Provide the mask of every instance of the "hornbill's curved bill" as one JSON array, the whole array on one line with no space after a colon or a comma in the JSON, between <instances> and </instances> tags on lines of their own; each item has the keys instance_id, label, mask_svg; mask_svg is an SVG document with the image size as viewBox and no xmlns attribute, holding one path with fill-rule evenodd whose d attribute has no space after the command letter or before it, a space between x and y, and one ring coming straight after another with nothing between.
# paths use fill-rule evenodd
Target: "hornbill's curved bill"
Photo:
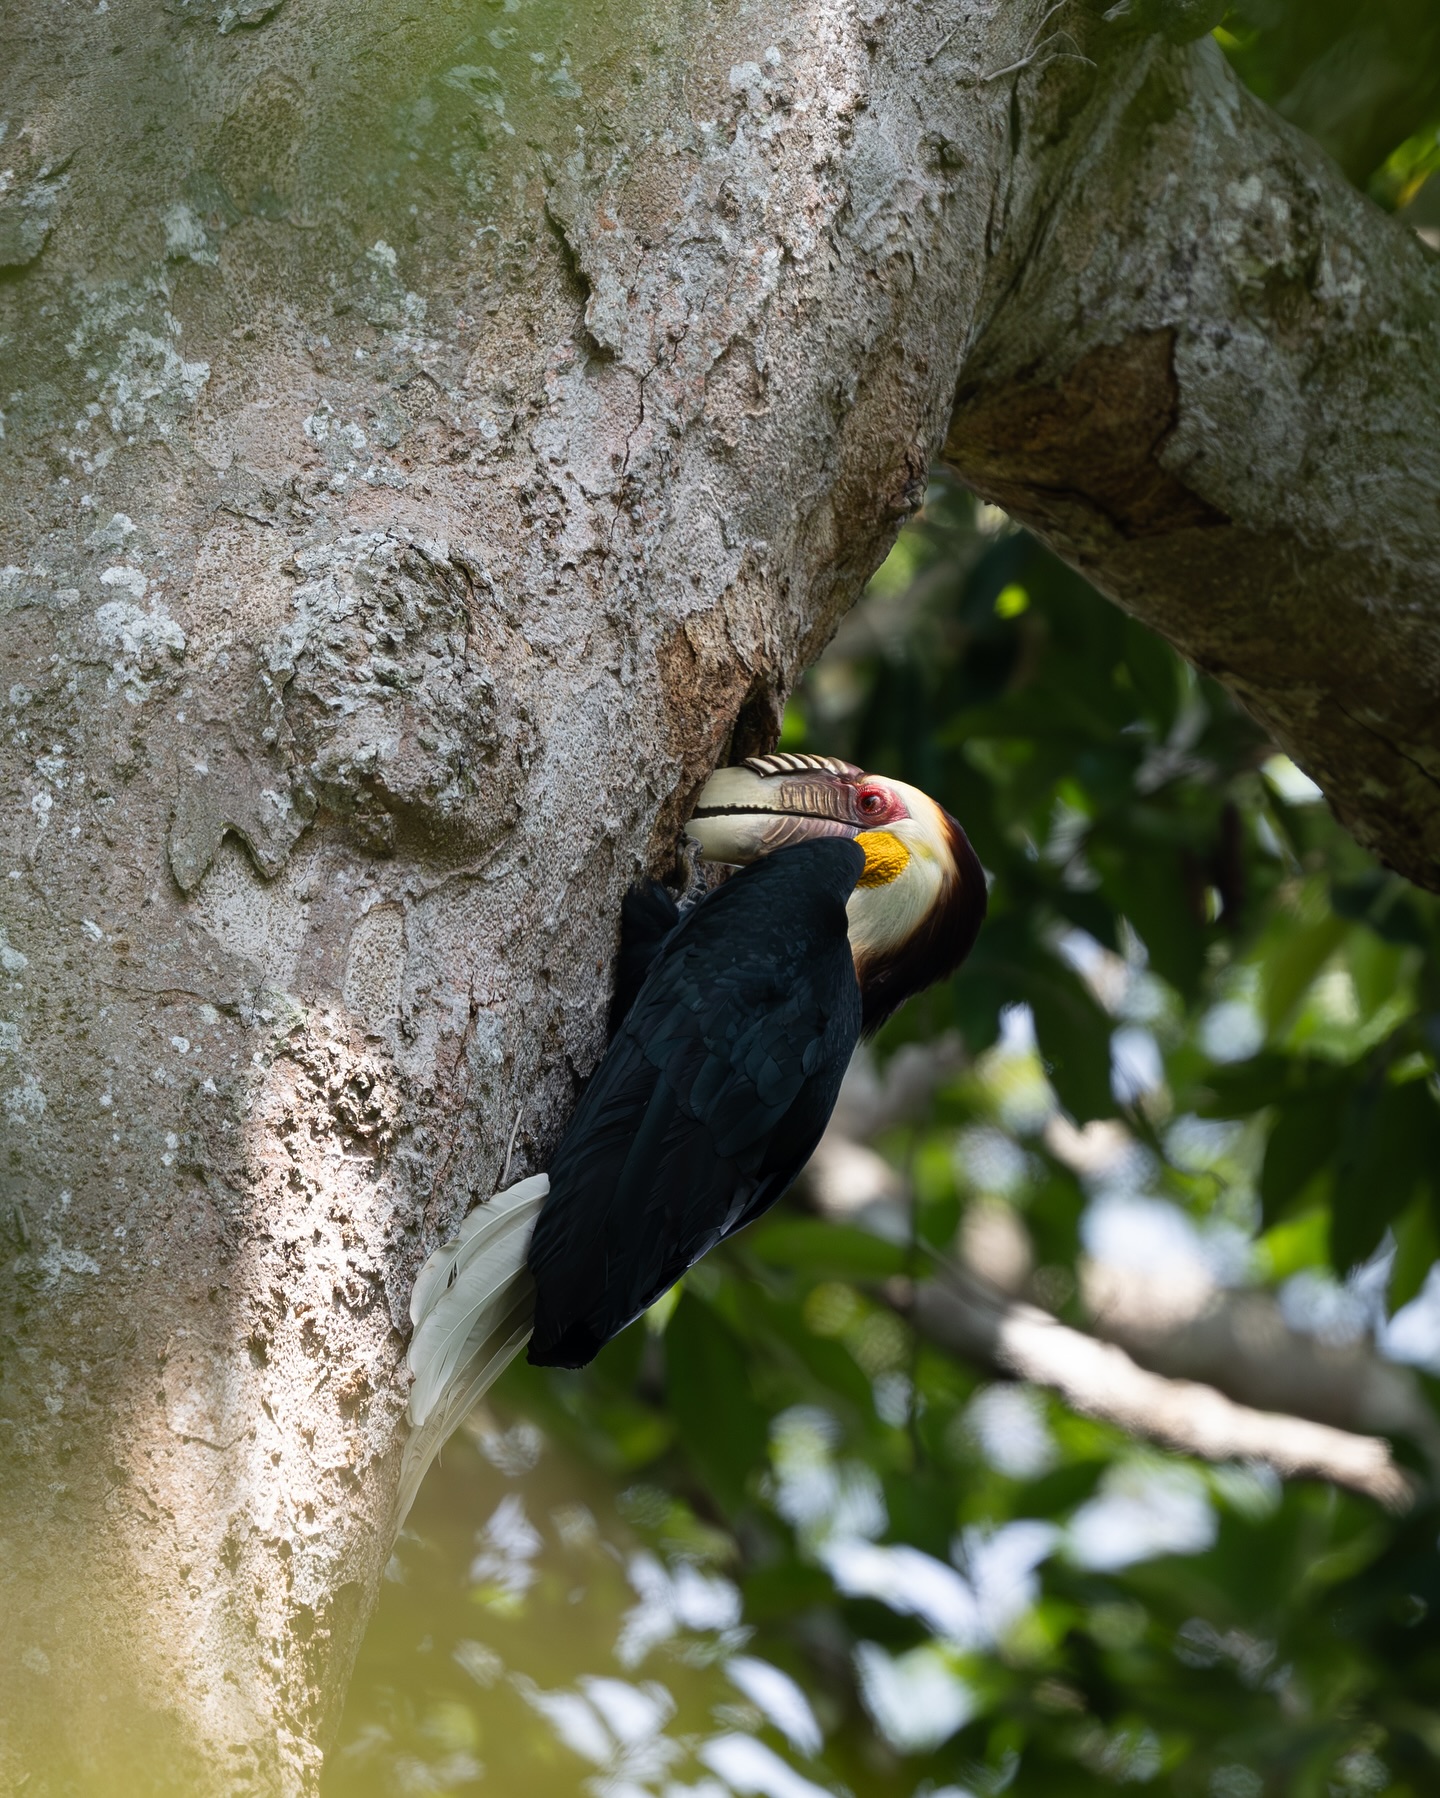
<instances>
[{"instance_id":1,"label":"hornbill's curved bill","mask_svg":"<svg viewBox=\"0 0 1440 1798\"><path fill-rule=\"evenodd\" d=\"M968 954L986 910L984 874L959 824L924 793L833 758L777 753L717 771L702 791L687 829L705 859L741 869L683 913L663 888L637 889L627 896L611 1045L582 1097L550 1169L480 1205L422 1271L411 1306L411 1433L404 1504L439 1443L528 1337L534 1364L581 1367L712 1247L768 1209L800 1172L823 1132L854 1046L911 995L952 972Z\"/></svg>"}]
</instances>

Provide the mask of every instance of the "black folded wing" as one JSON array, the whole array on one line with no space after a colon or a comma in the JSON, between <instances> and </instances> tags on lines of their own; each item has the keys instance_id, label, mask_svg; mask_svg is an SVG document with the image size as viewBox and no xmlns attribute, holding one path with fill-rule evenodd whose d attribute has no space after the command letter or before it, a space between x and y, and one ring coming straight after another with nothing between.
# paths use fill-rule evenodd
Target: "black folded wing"
<instances>
[{"instance_id":1,"label":"black folded wing","mask_svg":"<svg viewBox=\"0 0 1440 1798\"><path fill-rule=\"evenodd\" d=\"M622 902L621 937L615 972L615 985L610 1014L610 1035L614 1036L633 1004L665 940L679 923L680 913L676 899L659 883L650 882L630 887Z\"/></svg>"},{"instance_id":2,"label":"black folded wing","mask_svg":"<svg viewBox=\"0 0 1440 1798\"><path fill-rule=\"evenodd\" d=\"M860 1030L861 1002L846 932L846 903L865 864L862 850L846 839L828 839L781 850L742 871L696 906L665 939L580 1103L550 1169L551 1189L532 1238L528 1259L538 1293L530 1360L541 1365L581 1366L710 1248L774 1203L808 1160L826 1124Z\"/></svg>"}]
</instances>

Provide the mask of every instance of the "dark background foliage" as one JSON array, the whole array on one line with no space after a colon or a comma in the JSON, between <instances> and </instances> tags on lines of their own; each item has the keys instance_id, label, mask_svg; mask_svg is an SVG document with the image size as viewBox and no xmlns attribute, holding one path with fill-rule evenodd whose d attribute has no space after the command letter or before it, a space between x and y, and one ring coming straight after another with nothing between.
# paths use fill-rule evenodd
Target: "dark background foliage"
<instances>
[{"instance_id":1,"label":"dark background foliage","mask_svg":"<svg viewBox=\"0 0 1440 1798\"><path fill-rule=\"evenodd\" d=\"M929 1066L928 1104L890 1118L872 1143L892 1172L891 1203L840 1226L811 1215L803 1191L701 1268L580 1376L515 1367L431 1477L395 1556L328 1778L332 1798L407 1792L704 1793L1090 1794L1129 1784L1196 1798L1431 1793L1440 1788L1440 1517L1428 1499L1398 1518L1336 1490L1169 1459L915 1339L887 1301L887 1283L956 1253L967 1215L1002 1213L1029 1256L1028 1295L1083 1327L1085 1263L1143 1248L1156 1283L1203 1262L1221 1284L1274 1290L1294 1328L1322 1338L1361 1337L1440 1368L1440 1293L1426 1282L1440 1252L1440 906L1366 858L1234 703L997 513L941 480L788 712L785 743L841 755L922 786L961 819L993 880L990 918L967 968L887 1026L869 1068ZM1440 15L1430 0L1245 0L1217 35L1247 81L1385 205L1439 223Z\"/></svg>"}]
</instances>

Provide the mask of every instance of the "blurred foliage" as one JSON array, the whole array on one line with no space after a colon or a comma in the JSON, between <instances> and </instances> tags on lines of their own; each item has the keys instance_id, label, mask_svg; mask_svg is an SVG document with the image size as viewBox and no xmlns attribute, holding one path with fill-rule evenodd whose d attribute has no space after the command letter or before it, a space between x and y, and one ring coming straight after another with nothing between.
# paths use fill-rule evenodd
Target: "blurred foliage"
<instances>
[{"instance_id":1,"label":"blurred foliage","mask_svg":"<svg viewBox=\"0 0 1440 1798\"><path fill-rule=\"evenodd\" d=\"M1283 116L1318 140L1355 183L1388 205L1403 204L1423 158L1433 153L1440 124L1440 11L1431 0L1293 0L1239 0L1218 35L1243 79Z\"/></svg>"},{"instance_id":2,"label":"blurred foliage","mask_svg":"<svg viewBox=\"0 0 1440 1798\"><path fill-rule=\"evenodd\" d=\"M963 977L915 1002L889 1028L886 1045L957 1030L972 1054L995 1043L1007 1005L1027 1004L1049 1085L1077 1125L1119 1115L1162 1165L1171 1196L1271 1229L1307 1216L1341 1275L1374 1252L1388 1226L1418 1252L1407 1257L1395 1300L1412 1298L1431 1260L1440 1214L1440 1113L1432 1090L1440 1033L1440 907L1372 862L1332 820L1314 790L1225 695L994 512L974 529L969 495L939 487L793 708L788 738L915 781L960 817L994 882L990 915ZM1252 1122L1248 1146L1261 1157L1253 1195L1240 1166L1200 1180L1165 1143L1185 1118ZM1132 1100L1114 1060L1115 1036L1146 1029L1163 1057L1164 1079ZM1050 1242L1079 1205L1056 1168Z\"/></svg>"},{"instance_id":3,"label":"blurred foliage","mask_svg":"<svg viewBox=\"0 0 1440 1798\"><path fill-rule=\"evenodd\" d=\"M580 1376L515 1367L433 1472L395 1556L325 1781L330 1798L495 1791L605 1798L880 1798L1073 1798L1133 1785L1182 1798L1424 1798L1440 1789L1440 1514L1429 1500L1400 1520L1340 1492L1158 1455L1028 1389L999 1382L916 1341L883 1300L884 1281L953 1250L966 1210L980 1200L1020 1221L1033 1252L1032 1296L1080 1324L1082 1257L1119 1255L1163 1278L1168 1254L1227 1282L1276 1288L1289 1324L1440 1368L1439 904L1375 865L1332 820L1316 792L1227 697L991 509L940 483L787 712L785 744L840 755L923 786L962 820L993 879L990 919L963 973L895 1018L875 1047L878 1064L947 1044L946 1073L925 1115L887 1126L876 1143L910 1193L903 1231L821 1223L792 1200L704 1264ZM1440 14L1431 1L1245 0L1219 35L1248 81L1335 152L1353 179L1398 205L1440 158Z\"/></svg>"}]
</instances>

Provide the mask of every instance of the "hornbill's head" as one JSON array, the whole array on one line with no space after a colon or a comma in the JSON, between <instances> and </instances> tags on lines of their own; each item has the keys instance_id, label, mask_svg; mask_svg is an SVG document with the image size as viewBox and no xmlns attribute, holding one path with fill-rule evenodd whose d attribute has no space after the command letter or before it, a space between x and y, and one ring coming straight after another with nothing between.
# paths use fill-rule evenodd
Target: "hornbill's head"
<instances>
[{"instance_id":1,"label":"hornbill's head","mask_svg":"<svg viewBox=\"0 0 1440 1798\"><path fill-rule=\"evenodd\" d=\"M828 836L852 837L864 851L867 863L848 905L849 936L864 1003L864 1031L875 1030L905 999L955 970L970 951L986 910L986 887L980 864L958 822L926 795L908 784L869 773L836 758L778 752L717 771L703 789L687 829L707 861L745 865L786 846Z\"/></svg>"}]
</instances>

